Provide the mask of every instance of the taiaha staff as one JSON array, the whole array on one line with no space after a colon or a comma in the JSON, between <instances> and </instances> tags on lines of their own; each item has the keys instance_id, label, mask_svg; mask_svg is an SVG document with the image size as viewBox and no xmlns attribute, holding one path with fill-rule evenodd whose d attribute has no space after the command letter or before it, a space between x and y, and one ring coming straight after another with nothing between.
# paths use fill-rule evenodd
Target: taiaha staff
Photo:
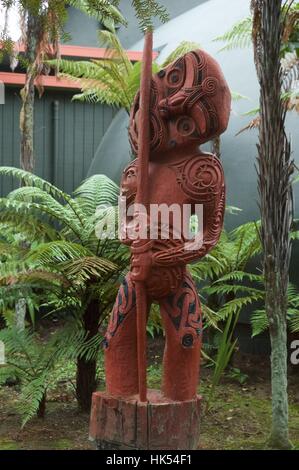
<instances>
[{"instance_id":1,"label":"taiaha staff","mask_svg":"<svg viewBox=\"0 0 299 470\"><path fill-rule=\"evenodd\" d=\"M136 203L141 204L147 208L148 202L148 186L150 143L150 108L151 90L152 68L153 34L149 29L145 34L145 40L143 53L141 79L138 127L138 165L137 184ZM147 295L144 281L135 281L136 294L137 322L136 326L137 330L137 347L138 369L139 391L139 398L141 402L147 402L146 365L146 333L147 311Z\"/></svg>"}]
</instances>

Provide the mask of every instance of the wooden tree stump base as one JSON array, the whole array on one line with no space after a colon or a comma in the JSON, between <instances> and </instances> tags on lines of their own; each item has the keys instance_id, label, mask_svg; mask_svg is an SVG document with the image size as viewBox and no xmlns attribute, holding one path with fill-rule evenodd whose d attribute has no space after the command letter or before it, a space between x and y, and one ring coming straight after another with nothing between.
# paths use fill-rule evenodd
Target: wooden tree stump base
<instances>
[{"instance_id":1,"label":"wooden tree stump base","mask_svg":"<svg viewBox=\"0 0 299 470\"><path fill-rule=\"evenodd\" d=\"M177 402L166 399L159 390L148 390L148 402L142 403L138 401L138 396L129 399L115 398L105 392L97 392L93 393L90 426L90 440L94 441L98 449L116 450L120 449L179 450L191 450L198 449L200 429L200 411L201 397L199 396L192 400Z\"/></svg>"}]
</instances>

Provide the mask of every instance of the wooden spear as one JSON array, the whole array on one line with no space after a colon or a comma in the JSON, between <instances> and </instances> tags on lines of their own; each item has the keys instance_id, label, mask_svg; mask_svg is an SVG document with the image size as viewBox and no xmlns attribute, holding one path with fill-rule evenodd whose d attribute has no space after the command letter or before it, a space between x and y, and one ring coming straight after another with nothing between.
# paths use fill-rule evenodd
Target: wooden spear
<instances>
[{"instance_id":1,"label":"wooden spear","mask_svg":"<svg viewBox=\"0 0 299 470\"><path fill-rule=\"evenodd\" d=\"M138 167L136 203L141 204L147 208L148 204L149 163L150 145L150 108L151 90L152 68L153 34L149 29L145 34L145 40L143 53L141 79L139 112L138 125ZM140 402L147 402L146 367L146 333L147 311L147 292L143 281L135 281L136 297L137 321L136 327L137 329L137 346L138 368L139 392L139 398Z\"/></svg>"}]
</instances>

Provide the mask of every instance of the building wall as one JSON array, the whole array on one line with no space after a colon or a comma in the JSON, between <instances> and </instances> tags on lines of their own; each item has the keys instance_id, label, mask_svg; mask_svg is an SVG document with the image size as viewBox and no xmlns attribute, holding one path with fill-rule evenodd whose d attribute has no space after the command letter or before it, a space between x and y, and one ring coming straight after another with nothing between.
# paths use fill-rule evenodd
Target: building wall
<instances>
[{"instance_id":1,"label":"building wall","mask_svg":"<svg viewBox=\"0 0 299 470\"><path fill-rule=\"evenodd\" d=\"M68 7L68 18L67 22L65 26L65 32L70 35L66 44L78 45L83 46L95 47L99 46L98 33L100 27L100 23L96 20L86 15L73 7Z\"/></svg>"},{"instance_id":2,"label":"building wall","mask_svg":"<svg viewBox=\"0 0 299 470\"><path fill-rule=\"evenodd\" d=\"M94 154L115 114L115 109L105 106L71 101L72 94L64 91L54 91L46 90L42 98L36 98L34 139L36 164L35 173L50 181L67 192L72 192L86 176L89 167ZM20 100L18 88L6 88L5 105L0 105L0 165L13 166L19 167L19 157L20 139L19 126ZM14 186L12 181L6 177L0 180L0 196L6 195ZM57 112L57 118L55 121L55 108Z\"/></svg>"}]
</instances>

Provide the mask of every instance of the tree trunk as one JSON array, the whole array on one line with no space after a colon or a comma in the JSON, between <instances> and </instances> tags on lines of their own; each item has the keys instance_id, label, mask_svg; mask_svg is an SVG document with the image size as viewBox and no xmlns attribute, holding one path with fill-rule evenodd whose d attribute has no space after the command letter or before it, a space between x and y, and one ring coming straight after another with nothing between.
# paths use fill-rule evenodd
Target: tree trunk
<instances>
[{"instance_id":1,"label":"tree trunk","mask_svg":"<svg viewBox=\"0 0 299 470\"><path fill-rule=\"evenodd\" d=\"M272 394L272 427L269 442L270 447L277 448L287 449L291 447L288 436L288 404L287 381L287 333L285 312L286 308L286 300L280 289L280 275L279 273L273 283L269 283L268 287L272 292L267 301L267 311L272 311L271 315L268 314L270 320L271 356L271 372Z\"/></svg>"},{"instance_id":2,"label":"tree trunk","mask_svg":"<svg viewBox=\"0 0 299 470\"><path fill-rule=\"evenodd\" d=\"M36 76L35 60L38 30L38 21L37 17L29 12L27 12L26 31L26 51L25 55L26 67L26 73L25 84L20 93L22 104L20 112L20 121L19 119L21 144L20 145L20 165L22 169L31 172L34 170L34 110L35 90L34 83ZM21 298L18 301L15 308L17 322L18 322L19 314L24 308L24 318L26 314L26 300Z\"/></svg>"},{"instance_id":3,"label":"tree trunk","mask_svg":"<svg viewBox=\"0 0 299 470\"><path fill-rule=\"evenodd\" d=\"M39 404L39 406L37 412L37 417L43 419L45 417L46 405L46 392L45 392Z\"/></svg>"},{"instance_id":4,"label":"tree trunk","mask_svg":"<svg viewBox=\"0 0 299 470\"><path fill-rule=\"evenodd\" d=\"M25 329L25 323L26 309L27 303L26 305L26 300L25 298L21 298L16 302L15 311L15 325L17 330L20 331L24 331Z\"/></svg>"},{"instance_id":5,"label":"tree trunk","mask_svg":"<svg viewBox=\"0 0 299 470\"><path fill-rule=\"evenodd\" d=\"M290 156L290 146L285 133L285 111L281 98L281 91L282 81L280 63L280 53L283 22L281 10L282 0L269 1L255 0L252 2L254 10L253 37L256 67L260 86L260 109L261 121L259 131L258 162L258 187L260 195L261 230L261 238L263 249L263 261L266 297L265 306L270 326L270 333L272 350L271 354L272 394L272 426L269 442L270 446L276 448L290 448L288 433L287 357L287 296L288 278L291 250L290 233L293 217L291 177L293 165Z\"/></svg>"},{"instance_id":6,"label":"tree trunk","mask_svg":"<svg viewBox=\"0 0 299 470\"><path fill-rule=\"evenodd\" d=\"M88 360L86 356L80 356L77 360L76 394L79 408L81 411L90 412L92 394L96 388L96 367L97 363L96 359ZM88 305L83 317L84 330L88 333L86 339L88 340L94 337L98 332L98 326L101 313L99 302L96 300L92 300Z\"/></svg>"},{"instance_id":7,"label":"tree trunk","mask_svg":"<svg viewBox=\"0 0 299 470\"><path fill-rule=\"evenodd\" d=\"M34 108L35 90L34 83L36 76L36 70L35 61L37 40L39 32L38 31L38 17L28 12L27 11L26 32L26 52L25 56L26 64L26 76L24 88L21 91L22 106L20 113L20 132L21 136L20 159L21 168L27 171L33 172L34 166Z\"/></svg>"}]
</instances>

